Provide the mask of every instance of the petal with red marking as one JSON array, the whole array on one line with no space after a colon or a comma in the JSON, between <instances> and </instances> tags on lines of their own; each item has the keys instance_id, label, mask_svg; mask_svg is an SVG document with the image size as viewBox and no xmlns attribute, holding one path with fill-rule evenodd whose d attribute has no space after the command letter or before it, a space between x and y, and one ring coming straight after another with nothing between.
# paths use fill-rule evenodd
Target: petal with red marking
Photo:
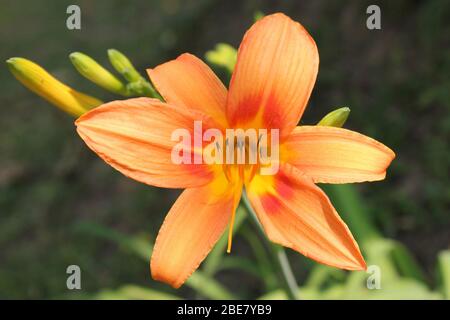
<instances>
[{"instance_id":1,"label":"petal with red marking","mask_svg":"<svg viewBox=\"0 0 450 320\"><path fill-rule=\"evenodd\" d=\"M154 279L167 283L176 288L180 287L186 280L198 267L218 240L225 230L237 205L240 198L242 188L240 184L230 185L222 174L210 184L202 187L186 189L177 200L166 217L157 237L151 260L151 272Z\"/></svg>"},{"instance_id":2,"label":"petal with red marking","mask_svg":"<svg viewBox=\"0 0 450 320\"><path fill-rule=\"evenodd\" d=\"M167 102L200 112L208 116L220 127L226 127L226 121L225 110L227 94L227 90L220 80L208 66L202 61L193 55L185 53L181 55L176 59L162 64L153 69L148 69L148 74L158 91L160 92Z\"/></svg>"},{"instance_id":3,"label":"petal with red marking","mask_svg":"<svg viewBox=\"0 0 450 320\"><path fill-rule=\"evenodd\" d=\"M206 184L213 179L214 173L212 168L204 164L193 164L194 152L192 147L189 154L190 163L175 164L172 158L172 150L180 142L172 139L172 133L176 130L185 129L192 139L194 135L194 121L197 117L188 112L185 108L173 106L151 98L137 98L127 100L110 102L92 110L79 118L76 123L78 133L88 146L110 165L125 175L138 181L151 185L169 188L180 188L200 186Z\"/></svg>"},{"instance_id":4,"label":"petal with red marking","mask_svg":"<svg viewBox=\"0 0 450 320\"><path fill-rule=\"evenodd\" d=\"M293 249L312 259L324 264L350 270L364 270L366 266L357 244L345 223L341 219L323 191L313 184L311 180L293 167L288 165L283 165L280 171L274 176L256 176L247 187L249 200L270 240L274 242Z\"/></svg>"},{"instance_id":5,"label":"petal with red marking","mask_svg":"<svg viewBox=\"0 0 450 320\"><path fill-rule=\"evenodd\" d=\"M232 76L227 104L227 118L233 126L281 129L280 137L285 137L297 124L306 106L317 76L319 61L319 56L315 42L305 29L299 24L283 14L279 13L267 16L254 24L246 33L238 51L237 63Z\"/></svg>"}]
</instances>

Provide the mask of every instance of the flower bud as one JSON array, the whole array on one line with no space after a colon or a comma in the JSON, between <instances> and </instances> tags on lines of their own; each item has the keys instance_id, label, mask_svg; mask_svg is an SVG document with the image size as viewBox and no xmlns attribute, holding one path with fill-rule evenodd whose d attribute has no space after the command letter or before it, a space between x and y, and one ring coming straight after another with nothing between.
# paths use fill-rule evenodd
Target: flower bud
<instances>
[{"instance_id":1,"label":"flower bud","mask_svg":"<svg viewBox=\"0 0 450 320\"><path fill-rule=\"evenodd\" d=\"M318 126L324 126L341 127L344 125L350 113L350 109L347 107L343 107L338 109L337 109L329 113L319 121Z\"/></svg>"},{"instance_id":2,"label":"flower bud","mask_svg":"<svg viewBox=\"0 0 450 320\"><path fill-rule=\"evenodd\" d=\"M120 94L118 95L128 96L128 93L124 84L112 74L93 59L85 54L79 52L75 52L69 55L72 63L79 73L92 82L105 89L113 93Z\"/></svg>"},{"instance_id":3,"label":"flower bud","mask_svg":"<svg viewBox=\"0 0 450 320\"><path fill-rule=\"evenodd\" d=\"M139 73L134 67L129 59L122 53L115 49L110 49L107 51L110 62L117 72L118 72L129 82L134 82L138 81L143 77Z\"/></svg>"},{"instance_id":4,"label":"flower bud","mask_svg":"<svg viewBox=\"0 0 450 320\"><path fill-rule=\"evenodd\" d=\"M205 56L206 60L211 63L225 68L231 73L232 73L236 63L237 59L237 50L229 44L224 43L220 43L212 50L207 52Z\"/></svg>"},{"instance_id":5,"label":"flower bud","mask_svg":"<svg viewBox=\"0 0 450 320\"><path fill-rule=\"evenodd\" d=\"M32 61L22 58L14 57L16 58L11 58L6 61L10 70L17 80L21 82L26 87L60 109L72 115L77 117L91 109L102 104L103 102L93 97L79 92L64 84L52 76L44 69Z\"/></svg>"}]
</instances>

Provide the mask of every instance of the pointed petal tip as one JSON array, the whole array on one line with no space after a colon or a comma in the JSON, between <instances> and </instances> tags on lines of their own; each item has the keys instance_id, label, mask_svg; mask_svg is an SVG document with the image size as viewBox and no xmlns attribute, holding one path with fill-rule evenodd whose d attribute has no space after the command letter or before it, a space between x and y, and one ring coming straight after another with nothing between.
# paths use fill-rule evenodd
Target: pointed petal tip
<instances>
[{"instance_id":1,"label":"pointed petal tip","mask_svg":"<svg viewBox=\"0 0 450 320\"><path fill-rule=\"evenodd\" d=\"M12 57L8 59L5 61L8 65L13 65L14 63L17 59L18 58Z\"/></svg>"},{"instance_id":2,"label":"pointed petal tip","mask_svg":"<svg viewBox=\"0 0 450 320\"><path fill-rule=\"evenodd\" d=\"M198 188L188 188L183 191L168 213L159 231L155 243L150 263L151 274L153 279L164 282L175 288L180 287L198 268L224 232L230 221L232 215L237 205L237 200L240 199L241 186L225 186L224 176L208 184Z\"/></svg>"},{"instance_id":3,"label":"pointed petal tip","mask_svg":"<svg viewBox=\"0 0 450 320\"><path fill-rule=\"evenodd\" d=\"M282 12L277 12L270 14L263 17L257 21L256 22L256 23L263 20L272 19L287 19L293 21L291 18Z\"/></svg>"},{"instance_id":4,"label":"pointed petal tip","mask_svg":"<svg viewBox=\"0 0 450 320\"><path fill-rule=\"evenodd\" d=\"M364 258L363 259L361 255L361 259L363 260L357 262L357 263L353 265L347 269L347 268L345 269L352 271L365 271L367 270L367 266L365 261Z\"/></svg>"},{"instance_id":5,"label":"pointed petal tip","mask_svg":"<svg viewBox=\"0 0 450 320\"><path fill-rule=\"evenodd\" d=\"M367 265L364 258L360 252L358 244L355 241L355 248L358 252L353 252L353 256L342 257L335 261L334 262L322 260L319 256L309 255L307 257L316 261L319 263L344 270L353 271L367 271ZM295 251L301 251L295 248L294 248Z\"/></svg>"},{"instance_id":6,"label":"pointed petal tip","mask_svg":"<svg viewBox=\"0 0 450 320\"><path fill-rule=\"evenodd\" d=\"M82 122L87 118L89 114L93 112L93 110L97 109L102 106L105 104L103 104L99 106L98 107L86 112L82 114L74 121L74 125L75 125L77 131L79 132L80 128L81 130Z\"/></svg>"},{"instance_id":7,"label":"pointed petal tip","mask_svg":"<svg viewBox=\"0 0 450 320\"><path fill-rule=\"evenodd\" d=\"M379 181L385 179L387 170L396 155L389 147L374 139L351 130L342 128L323 126L301 126L294 129L290 136L289 140L286 144L288 152L287 161L295 166L309 176L317 183L349 183Z\"/></svg>"},{"instance_id":8,"label":"pointed petal tip","mask_svg":"<svg viewBox=\"0 0 450 320\"><path fill-rule=\"evenodd\" d=\"M363 260L363 264L361 266L361 271L367 271L367 265L365 261L366 260Z\"/></svg>"},{"instance_id":9,"label":"pointed petal tip","mask_svg":"<svg viewBox=\"0 0 450 320\"><path fill-rule=\"evenodd\" d=\"M281 13L274 13L263 18L254 23L246 32L239 47L236 65L230 81L227 103L227 113L228 121L233 125L242 125L249 124L255 121L267 128L280 128L280 137L284 138L298 123L306 107L316 79L319 63L319 56L316 44L306 29L298 22Z\"/></svg>"},{"instance_id":10,"label":"pointed petal tip","mask_svg":"<svg viewBox=\"0 0 450 320\"><path fill-rule=\"evenodd\" d=\"M364 258L361 253L357 244L356 243L357 250L358 248L358 252L353 258L355 259L353 265L347 270L358 271L363 271L367 270L367 265Z\"/></svg>"},{"instance_id":11,"label":"pointed petal tip","mask_svg":"<svg viewBox=\"0 0 450 320\"><path fill-rule=\"evenodd\" d=\"M310 41L317 47L315 41L303 25L303 24L293 19L287 15L281 12L277 12L270 15L268 15L264 17L256 22L257 23L264 20L265 19L274 19L285 20L289 22L289 23L293 23L299 26L308 36Z\"/></svg>"},{"instance_id":12,"label":"pointed petal tip","mask_svg":"<svg viewBox=\"0 0 450 320\"><path fill-rule=\"evenodd\" d=\"M173 280L173 279L166 277L162 274L159 273L155 271L155 268L152 268L152 262L150 265L150 269L151 277L153 280L161 282L166 284L170 286L175 289L178 289L183 285L184 281Z\"/></svg>"},{"instance_id":13,"label":"pointed petal tip","mask_svg":"<svg viewBox=\"0 0 450 320\"><path fill-rule=\"evenodd\" d=\"M313 184L311 180L300 171L285 164L273 181L257 179L252 182L261 185L266 185L266 190L250 186L248 190L249 199L256 212L261 223L268 237L271 241L292 249L320 263L340 269L356 271L366 269L366 264L356 241L353 237L348 227L335 210L326 194Z\"/></svg>"},{"instance_id":14,"label":"pointed petal tip","mask_svg":"<svg viewBox=\"0 0 450 320\"><path fill-rule=\"evenodd\" d=\"M77 126L77 131L78 129L78 128L80 125L83 119L82 120L83 116L84 115L80 115L79 117L75 119L74 124L76 128Z\"/></svg>"},{"instance_id":15,"label":"pointed petal tip","mask_svg":"<svg viewBox=\"0 0 450 320\"><path fill-rule=\"evenodd\" d=\"M147 69L148 75L156 89L164 98L166 102L182 106L201 117L209 117L212 123L206 124L221 128L226 124L226 118L225 113L227 94L227 89L220 80L203 60L189 53L183 53L173 60L161 64L151 69Z\"/></svg>"},{"instance_id":16,"label":"pointed petal tip","mask_svg":"<svg viewBox=\"0 0 450 320\"><path fill-rule=\"evenodd\" d=\"M384 168L383 175L380 180L384 180L386 176L386 173L391 164L396 157L397 156L395 152L392 149L385 145L381 143L380 143L382 146L387 155L388 159L389 158L386 164L386 167Z\"/></svg>"},{"instance_id":17,"label":"pointed petal tip","mask_svg":"<svg viewBox=\"0 0 450 320\"><path fill-rule=\"evenodd\" d=\"M5 61L5 62L12 72L13 68L15 70L20 70L20 67L19 62L27 60L21 57L11 57L6 60Z\"/></svg>"},{"instance_id":18,"label":"pointed petal tip","mask_svg":"<svg viewBox=\"0 0 450 320\"><path fill-rule=\"evenodd\" d=\"M393 150L388 147L385 148L387 148L389 153L391 154L389 155L393 158L392 159L391 161L395 159L397 155L396 154Z\"/></svg>"}]
</instances>

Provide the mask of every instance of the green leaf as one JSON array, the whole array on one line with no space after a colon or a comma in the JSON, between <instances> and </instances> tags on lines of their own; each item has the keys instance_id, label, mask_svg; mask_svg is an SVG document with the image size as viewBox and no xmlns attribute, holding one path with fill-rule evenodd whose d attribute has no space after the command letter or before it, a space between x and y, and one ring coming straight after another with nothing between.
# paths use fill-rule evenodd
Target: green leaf
<instances>
[{"instance_id":1,"label":"green leaf","mask_svg":"<svg viewBox=\"0 0 450 320\"><path fill-rule=\"evenodd\" d=\"M392 281L382 281L381 289L376 289L370 290L363 286L349 291L347 287L345 293L342 299L371 299L394 300L424 299L429 300L442 299L442 296L437 292L430 291L424 283L411 279L399 278L398 280Z\"/></svg>"},{"instance_id":2,"label":"green leaf","mask_svg":"<svg viewBox=\"0 0 450 320\"><path fill-rule=\"evenodd\" d=\"M177 300L182 298L175 295L170 294L152 289L142 287L134 285L126 285L114 290L110 290L106 289L101 291L93 296L92 297L93 299L104 300Z\"/></svg>"},{"instance_id":3,"label":"green leaf","mask_svg":"<svg viewBox=\"0 0 450 320\"><path fill-rule=\"evenodd\" d=\"M212 299L223 300L233 300L237 298L230 292L218 282L212 278L202 273L202 272L198 270L192 274L185 284L193 289L197 292L205 297Z\"/></svg>"},{"instance_id":4,"label":"green leaf","mask_svg":"<svg viewBox=\"0 0 450 320\"><path fill-rule=\"evenodd\" d=\"M377 265L380 269L382 273L383 282L389 282L398 279L400 275L392 257L392 252L395 246L395 242L389 239L382 239L377 239L366 242L364 247L368 263L368 265ZM354 274L352 273L350 277Z\"/></svg>"},{"instance_id":5,"label":"green leaf","mask_svg":"<svg viewBox=\"0 0 450 320\"><path fill-rule=\"evenodd\" d=\"M323 299L322 294L322 293L315 289L308 287L301 287L298 292L298 296L302 295L301 296L301 300L314 300ZM277 289L269 292L256 299L261 300L284 300L288 299L288 298L285 291L281 289Z\"/></svg>"},{"instance_id":6,"label":"green leaf","mask_svg":"<svg viewBox=\"0 0 450 320\"><path fill-rule=\"evenodd\" d=\"M403 244L399 243L401 242L393 241L392 256L394 261L398 268L401 275L405 277L412 278L423 282L425 281L425 277L420 267L414 258Z\"/></svg>"},{"instance_id":7,"label":"green leaf","mask_svg":"<svg viewBox=\"0 0 450 320\"><path fill-rule=\"evenodd\" d=\"M254 22L256 22L261 19L265 17L265 14L261 11L259 10L255 12L253 16Z\"/></svg>"},{"instance_id":8,"label":"green leaf","mask_svg":"<svg viewBox=\"0 0 450 320\"><path fill-rule=\"evenodd\" d=\"M261 275L261 274L260 270L256 264L252 260L236 256L228 256L223 259L221 263L218 267L217 272L222 270L231 269L237 269L248 273L260 279Z\"/></svg>"},{"instance_id":9,"label":"green leaf","mask_svg":"<svg viewBox=\"0 0 450 320\"><path fill-rule=\"evenodd\" d=\"M343 270L319 264L314 267L310 273L304 285L309 288L320 289L327 281L332 280L341 280L341 281L345 279L345 273Z\"/></svg>"},{"instance_id":10,"label":"green leaf","mask_svg":"<svg viewBox=\"0 0 450 320\"><path fill-rule=\"evenodd\" d=\"M441 285L441 289L443 294L446 299L450 300L450 250L447 250L440 252L438 256L438 265L440 277L442 283Z\"/></svg>"},{"instance_id":11,"label":"green leaf","mask_svg":"<svg viewBox=\"0 0 450 320\"><path fill-rule=\"evenodd\" d=\"M347 184L341 185L324 185L323 187L329 194L331 199L337 210L348 225L357 240L361 242L364 247L364 242L370 241L372 239L377 239L382 238L374 226L372 221L371 221L369 213L361 198L357 189L353 185Z\"/></svg>"},{"instance_id":12,"label":"green leaf","mask_svg":"<svg viewBox=\"0 0 450 320\"><path fill-rule=\"evenodd\" d=\"M129 236L95 223L87 222L81 222L76 227L77 230L83 232L112 241L135 254L148 264L152 251L152 244L148 241L136 236ZM196 270L185 283L186 286L190 287L203 296L212 299L236 299L229 291L213 278L203 274L200 270Z\"/></svg>"},{"instance_id":13,"label":"green leaf","mask_svg":"<svg viewBox=\"0 0 450 320\"><path fill-rule=\"evenodd\" d=\"M150 242L136 236L129 236L119 232L107 227L95 223L89 222L81 222L75 226L77 231L89 234L105 239L112 241L116 243L127 250L135 254L146 262L148 263L150 257L152 252L152 246Z\"/></svg>"},{"instance_id":14,"label":"green leaf","mask_svg":"<svg viewBox=\"0 0 450 320\"><path fill-rule=\"evenodd\" d=\"M278 280L276 275L272 268L272 264L267 253L267 251L264 247L261 241L255 233L248 225L243 225L241 235L246 239L252 250L256 259L259 272L260 278L264 283L267 290L272 290L278 286Z\"/></svg>"},{"instance_id":15,"label":"green leaf","mask_svg":"<svg viewBox=\"0 0 450 320\"><path fill-rule=\"evenodd\" d=\"M224 68L231 74L233 72L237 59L237 50L229 44L223 43L218 43L214 49L206 52L205 57L208 62Z\"/></svg>"}]
</instances>

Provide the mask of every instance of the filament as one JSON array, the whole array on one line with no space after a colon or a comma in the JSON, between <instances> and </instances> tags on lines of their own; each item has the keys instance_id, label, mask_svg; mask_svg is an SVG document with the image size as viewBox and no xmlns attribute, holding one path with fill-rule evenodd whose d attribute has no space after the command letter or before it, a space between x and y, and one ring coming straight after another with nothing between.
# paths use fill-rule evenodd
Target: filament
<instances>
[{"instance_id":1,"label":"filament","mask_svg":"<svg viewBox=\"0 0 450 320\"><path fill-rule=\"evenodd\" d=\"M233 229L235 218L236 211L233 207L233 211L231 217L229 229L228 240L227 253L229 253L231 252L232 242L233 233Z\"/></svg>"}]
</instances>

